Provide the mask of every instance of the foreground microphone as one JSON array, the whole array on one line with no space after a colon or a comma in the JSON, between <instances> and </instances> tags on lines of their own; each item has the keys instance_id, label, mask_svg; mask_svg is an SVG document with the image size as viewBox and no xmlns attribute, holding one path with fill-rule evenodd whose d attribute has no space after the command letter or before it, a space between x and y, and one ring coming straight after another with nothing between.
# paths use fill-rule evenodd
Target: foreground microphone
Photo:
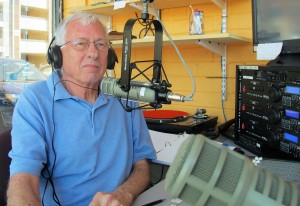
<instances>
[{"instance_id":1,"label":"foreground microphone","mask_svg":"<svg viewBox=\"0 0 300 206\"><path fill-rule=\"evenodd\" d=\"M277 206L281 205L296 206L300 206L300 192L299 188L295 183L287 182L282 178L274 175L253 165L249 158L227 148L220 144L201 135L194 135L185 140L179 149L177 154L166 176L165 188L168 193L173 197L179 198L191 205L195 205L199 206L206 205L214 205L223 206L227 205L238 206Z\"/></svg>"},{"instance_id":2,"label":"foreground microphone","mask_svg":"<svg viewBox=\"0 0 300 206\"><path fill-rule=\"evenodd\" d=\"M131 87L129 91L130 92L125 92L121 89L119 84L118 83L119 79L110 77L104 77L101 82L100 86L100 90L105 94L115 96L119 98L127 99L134 101L145 102L154 103L152 102L164 103L168 103L172 101L176 101L183 102L184 100L184 96L172 93L170 90L168 90L161 92L155 90L151 88L152 84L150 83L143 82L133 81L130 82Z\"/></svg>"}]
</instances>

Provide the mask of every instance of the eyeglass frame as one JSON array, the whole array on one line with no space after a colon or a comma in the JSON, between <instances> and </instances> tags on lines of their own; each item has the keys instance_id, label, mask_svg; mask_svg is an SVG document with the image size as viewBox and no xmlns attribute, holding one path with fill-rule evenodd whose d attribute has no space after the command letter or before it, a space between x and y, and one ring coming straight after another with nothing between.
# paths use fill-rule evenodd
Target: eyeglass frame
<instances>
[{"instance_id":1,"label":"eyeglass frame","mask_svg":"<svg viewBox=\"0 0 300 206\"><path fill-rule=\"evenodd\" d=\"M76 38L69 41L59 46L60 47L62 47L70 43L72 43L72 47L77 51L82 51L87 50L90 46L91 43L94 43L95 48L99 51L108 51L111 47L111 42L110 44L109 40L105 39L101 39L94 41L90 41L86 38L80 37L81 38ZM74 41L79 40L79 39L86 40L86 42L88 46L89 47L87 47L83 49L76 49ZM103 50L104 49L98 49L97 45L95 44L99 41L106 41L107 43L107 49Z\"/></svg>"}]
</instances>

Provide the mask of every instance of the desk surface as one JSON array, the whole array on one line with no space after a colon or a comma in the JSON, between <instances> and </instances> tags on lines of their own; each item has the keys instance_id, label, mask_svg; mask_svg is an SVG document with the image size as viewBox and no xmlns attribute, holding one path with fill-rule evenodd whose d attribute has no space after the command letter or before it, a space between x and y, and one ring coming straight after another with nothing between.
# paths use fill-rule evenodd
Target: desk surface
<instances>
[{"instance_id":1,"label":"desk surface","mask_svg":"<svg viewBox=\"0 0 300 206\"><path fill-rule=\"evenodd\" d=\"M164 200L161 202L154 205L161 206L167 206L171 205L178 206L187 206L187 204L182 201L183 200L171 198L165 191L164 188L165 181L163 180L143 193L134 201L133 206L142 206L148 204L157 200Z\"/></svg>"}]
</instances>

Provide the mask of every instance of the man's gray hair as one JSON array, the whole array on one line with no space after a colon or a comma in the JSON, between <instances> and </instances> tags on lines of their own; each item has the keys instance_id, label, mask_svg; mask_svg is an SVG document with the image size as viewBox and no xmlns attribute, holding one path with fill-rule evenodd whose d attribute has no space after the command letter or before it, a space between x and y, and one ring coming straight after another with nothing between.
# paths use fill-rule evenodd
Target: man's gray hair
<instances>
[{"instance_id":1,"label":"man's gray hair","mask_svg":"<svg viewBox=\"0 0 300 206\"><path fill-rule=\"evenodd\" d=\"M77 20L83 25L88 25L92 23L98 22L103 28L105 30L105 34L107 35L107 31L106 27L102 22L99 15L97 14L81 11L80 12L76 12L72 14L63 20L59 25L56 30L55 35L55 40L54 45L61 45L65 43L66 34L67 32L67 28L68 24L74 21L78 21Z\"/></svg>"}]
</instances>

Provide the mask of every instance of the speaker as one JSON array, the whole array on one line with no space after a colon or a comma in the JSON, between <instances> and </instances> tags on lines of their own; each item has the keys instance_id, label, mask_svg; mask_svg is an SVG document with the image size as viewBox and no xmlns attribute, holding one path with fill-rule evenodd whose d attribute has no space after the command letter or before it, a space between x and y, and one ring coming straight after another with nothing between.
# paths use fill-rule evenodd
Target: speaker
<instances>
[{"instance_id":1,"label":"speaker","mask_svg":"<svg viewBox=\"0 0 300 206\"><path fill-rule=\"evenodd\" d=\"M62 68L63 60L62 53L59 45L52 45L55 39L55 37L53 37L48 48L47 55L47 59L48 63L54 67L54 68L59 70ZM111 46L108 51L107 64L107 69L113 70L117 61L118 64L118 58L113 48Z\"/></svg>"}]
</instances>

